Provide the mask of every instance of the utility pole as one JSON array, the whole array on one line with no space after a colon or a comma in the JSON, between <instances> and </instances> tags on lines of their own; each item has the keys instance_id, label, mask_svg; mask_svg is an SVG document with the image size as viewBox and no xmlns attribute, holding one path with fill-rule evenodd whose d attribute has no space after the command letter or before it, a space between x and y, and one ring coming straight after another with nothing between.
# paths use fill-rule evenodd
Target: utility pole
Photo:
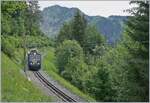
<instances>
[{"instance_id":1,"label":"utility pole","mask_svg":"<svg viewBox=\"0 0 150 103\"><path fill-rule=\"evenodd\" d=\"M23 60L24 70L25 74L29 81L30 81L30 79L27 74L27 56L26 58L27 54L27 47L26 43L27 39L26 35L27 31L25 29L25 27L22 35L23 39L22 37L23 41L23 53L24 51L23 56L24 54ZM23 23L25 26L25 21ZM28 5L27 1L26 2Z\"/></svg>"},{"instance_id":2,"label":"utility pole","mask_svg":"<svg viewBox=\"0 0 150 103\"><path fill-rule=\"evenodd\" d=\"M23 28L22 27L23 30L22 35L23 49L23 66L26 77L27 77L27 72L26 74L27 69L27 65L26 52L26 31L24 26L25 22L25 21L22 22Z\"/></svg>"},{"instance_id":3,"label":"utility pole","mask_svg":"<svg viewBox=\"0 0 150 103\"><path fill-rule=\"evenodd\" d=\"M23 46L24 56L23 61L24 59L23 65L24 63L24 70L26 73L26 32L23 32L23 39L22 37L23 41Z\"/></svg>"}]
</instances>

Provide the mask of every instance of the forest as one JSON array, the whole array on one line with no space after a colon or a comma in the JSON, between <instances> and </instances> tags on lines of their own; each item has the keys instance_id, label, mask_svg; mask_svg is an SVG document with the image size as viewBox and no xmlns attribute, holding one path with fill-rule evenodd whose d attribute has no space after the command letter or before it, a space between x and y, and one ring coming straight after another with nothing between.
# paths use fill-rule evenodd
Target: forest
<instances>
[{"instance_id":1,"label":"forest","mask_svg":"<svg viewBox=\"0 0 150 103\"><path fill-rule=\"evenodd\" d=\"M75 86L80 90L86 94L88 94L92 97L97 101L114 102L149 102L149 1L131 1L130 4L134 4L139 5L131 9L125 10L133 15L129 16L127 21L124 26L123 36L119 42L114 46L108 44L104 35L99 33L95 26L87 24L87 20L86 20L84 15L77 10L76 13L71 21L64 23L56 38L50 38L45 35L39 28L40 22L42 20L38 4L38 1L30 1L28 4L24 1L2 1L1 10L2 10L1 17L1 26L2 24L1 33L1 51L11 58L16 59L14 51L19 48L23 48L25 45L28 49L32 48L51 47L55 49L55 54L56 60L54 64L58 70L58 74L65 79ZM25 40L26 44L23 44ZM22 66L24 61L22 60Z\"/></svg>"}]
</instances>

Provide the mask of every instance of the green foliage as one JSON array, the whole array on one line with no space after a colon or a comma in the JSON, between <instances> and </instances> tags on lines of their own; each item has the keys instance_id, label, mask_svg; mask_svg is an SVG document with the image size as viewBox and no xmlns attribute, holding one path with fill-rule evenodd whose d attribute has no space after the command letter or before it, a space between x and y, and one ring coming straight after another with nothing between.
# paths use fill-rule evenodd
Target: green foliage
<instances>
[{"instance_id":1,"label":"green foliage","mask_svg":"<svg viewBox=\"0 0 150 103\"><path fill-rule=\"evenodd\" d=\"M52 51L43 61L44 65L44 69L51 75L67 87L69 83L56 74L58 73L62 76L67 80L84 92L90 95L99 101L135 101L148 101L149 77L148 71L149 61L149 6L148 2L138 1L132 1L131 4L134 3L138 4L138 6L128 11L134 15L129 17L122 40L122 41L113 48L105 44L105 38L98 32L96 27L94 26L87 25L84 15L79 11L77 11L72 21L63 25L61 29L57 38L56 51L54 54L54 50L49 50L48 48L48 53ZM37 1L30 2L30 6L27 6L25 2L14 2L16 3L10 1L6 2L2 1L2 51L10 57L14 58L18 49L23 47L22 40L25 39L20 36L27 33L26 40L27 44L25 45L29 48L37 47L42 49L44 48L40 48L49 46L54 45L54 42L45 37L38 27L40 18ZM81 95L83 94L73 87L74 90ZM68 87L72 90L72 85ZM106 22L106 26L110 24ZM112 35L116 35L113 32ZM111 17L111 19L115 19Z\"/></svg>"},{"instance_id":2,"label":"green foliage","mask_svg":"<svg viewBox=\"0 0 150 103\"><path fill-rule=\"evenodd\" d=\"M87 71L88 70L87 67L88 69L87 65L83 62L84 61L77 58L70 58L68 62L64 68L66 69L61 73L63 77L70 81L70 82L76 86L80 89L83 89L82 84L84 75ZM71 74L73 75L70 75Z\"/></svg>"},{"instance_id":3,"label":"green foliage","mask_svg":"<svg viewBox=\"0 0 150 103\"><path fill-rule=\"evenodd\" d=\"M84 52L87 54L94 54L94 48L95 50L96 46L100 46L104 45L105 41L105 39L97 30L95 26L93 26L87 25L86 21L83 14L81 14L78 10L73 19L73 20L68 23L65 23L62 27L57 38L57 43L58 43L57 45L61 43L65 40L74 40L78 41L81 47L83 47Z\"/></svg>"},{"instance_id":4,"label":"green foliage","mask_svg":"<svg viewBox=\"0 0 150 103\"><path fill-rule=\"evenodd\" d=\"M79 44L75 41L67 40L63 42L62 45L59 46L56 51L58 64L58 69L59 67L60 72L64 71L65 67L72 57L73 58L78 58L80 61L83 57L83 51Z\"/></svg>"},{"instance_id":5,"label":"green foliage","mask_svg":"<svg viewBox=\"0 0 150 103\"><path fill-rule=\"evenodd\" d=\"M127 26L125 32L124 42L123 42L125 47L127 48L129 52L132 56L129 66L130 70L133 74L130 75L130 79L131 78L129 81L133 83L130 85L130 89L133 90L129 92L128 96L129 96L133 97L128 99L130 100L147 101L149 97L148 98L149 82L149 72L148 74L149 68L149 30L149 2L147 1L132 1L131 4L134 3L135 3L139 6L128 11L135 16L130 17L128 23L127 21ZM136 89L135 87L133 84L136 84Z\"/></svg>"},{"instance_id":6,"label":"green foliage","mask_svg":"<svg viewBox=\"0 0 150 103\"><path fill-rule=\"evenodd\" d=\"M40 30L39 25L41 24L39 24L41 19L40 10L39 11L38 1L29 1L28 4L29 2L28 7L27 11L26 9L25 18L26 22L24 23L26 27L26 34L29 35L35 35L33 36L38 35L43 35L43 34Z\"/></svg>"},{"instance_id":7,"label":"green foliage","mask_svg":"<svg viewBox=\"0 0 150 103\"><path fill-rule=\"evenodd\" d=\"M58 44L63 42L65 40L69 40L73 39L72 32L72 27L71 23L65 23L60 30L60 31L57 38L57 42Z\"/></svg>"},{"instance_id":8,"label":"green foliage","mask_svg":"<svg viewBox=\"0 0 150 103\"><path fill-rule=\"evenodd\" d=\"M41 13L42 15L41 29L44 33L50 37L54 37L58 35L60 30L65 22L68 22L73 19L78 9L82 15L83 13L85 16L83 17L87 19L87 24L94 25L95 25L100 34L104 34L102 35L105 36L107 41L110 43L115 44L122 38L123 29L123 25L126 20L127 20L127 16L115 16L115 15L107 17L108 18L96 15L98 16L90 16L87 14L85 15L85 13L77 8L68 8L57 5L54 5L43 9Z\"/></svg>"},{"instance_id":9,"label":"green foliage","mask_svg":"<svg viewBox=\"0 0 150 103\"><path fill-rule=\"evenodd\" d=\"M43 60L43 64L42 62L43 66L43 70L47 72L46 73L52 77L52 78L58 82L63 86L69 90L73 93L77 95L87 101L95 101L94 99L89 96L89 95L84 93L81 91L76 87L66 80L59 75L56 63L57 62L56 59L55 53L55 49L50 47L51 48L47 48L47 47L45 48L41 48L40 50L43 55L44 55ZM66 71L70 70L69 71L72 69L66 68L69 69ZM69 68L70 63L68 66ZM80 76L77 77L80 78ZM84 81L86 78L85 76L85 78ZM83 74L82 76L84 76ZM74 82L73 80L72 82ZM77 80L76 82L78 82ZM81 83L83 83L82 81ZM84 64L83 65L84 67Z\"/></svg>"},{"instance_id":10,"label":"green foliage","mask_svg":"<svg viewBox=\"0 0 150 103\"><path fill-rule=\"evenodd\" d=\"M30 1L28 6L26 3L27 2L21 1L2 1L2 35L18 35L20 36L24 34L29 35L42 35L44 34L40 31L39 26L40 17L40 13L38 5L38 2L36 1Z\"/></svg>"},{"instance_id":11,"label":"green foliage","mask_svg":"<svg viewBox=\"0 0 150 103\"><path fill-rule=\"evenodd\" d=\"M2 51L8 55L9 57L14 58L14 53L16 50L16 48L22 48L25 46L31 48L31 47L38 48L44 46L48 46L53 45L52 39L51 41L50 39L43 35L39 28L39 23L40 19L38 3L37 1L29 1L29 3L27 6L27 2L23 1L2 1Z\"/></svg>"},{"instance_id":12,"label":"green foliage","mask_svg":"<svg viewBox=\"0 0 150 103\"><path fill-rule=\"evenodd\" d=\"M72 25L72 34L74 39L79 42L82 47L83 39L84 41L85 30L87 25L86 20L83 14L82 15L78 9L74 17Z\"/></svg>"},{"instance_id":13,"label":"green foliage","mask_svg":"<svg viewBox=\"0 0 150 103\"><path fill-rule=\"evenodd\" d=\"M77 11L74 17L69 23L65 23L60 30L59 34L57 38L57 41L61 43L65 40L68 39L66 40L70 39L68 40L74 40L78 41L81 46L84 46L82 45L84 40L86 27L87 25L84 15L80 13L81 12L77 10Z\"/></svg>"},{"instance_id":14,"label":"green foliage","mask_svg":"<svg viewBox=\"0 0 150 103\"><path fill-rule=\"evenodd\" d=\"M42 101L40 102L44 101L45 103L45 101L49 102L51 101L51 97L49 97L40 92L38 88L34 87L36 86L34 85L26 79L20 74L20 69L18 65L17 65L3 53L2 53L1 57L2 63L2 71L1 69L2 76L1 81L2 79L2 86L1 84L2 90L1 88L2 92L2 93L1 97L3 102L32 102L39 101L37 102Z\"/></svg>"},{"instance_id":15,"label":"green foliage","mask_svg":"<svg viewBox=\"0 0 150 103\"><path fill-rule=\"evenodd\" d=\"M128 50L121 45L117 45L117 47L115 48L110 49L101 59L99 63L101 64L99 66L105 70L106 70L106 73L108 70L109 76L108 75L109 80L105 81L105 82L110 85L109 90L110 90L112 91L107 94L109 95L104 95L109 97L111 101L128 101L129 98L125 96L128 96L126 95L129 90L129 88L127 86L129 82L128 77L130 74L128 73L130 73L128 69L128 61L130 60L130 56L132 56L126 51Z\"/></svg>"},{"instance_id":16,"label":"green foliage","mask_svg":"<svg viewBox=\"0 0 150 103\"><path fill-rule=\"evenodd\" d=\"M12 57L14 57L14 53L17 49L18 48L22 48L23 46L23 38L19 36L6 36L8 35L4 36L2 34L2 45L1 43L2 47L2 51L10 57L14 58ZM53 41L49 40L50 39L44 36L28 36L30 35L26 36L26 46L29 48L33 48L37 47L35 48L40 48L44 46L44 47L51 46L53 45Z\"/></svg>"},{"instance_id":17,"label":"green foliage","mask_svg":"<svg viewBox=\"0 0 150 103\"><path fill-rule=\"evenodd\" d=\"M23 26L21 22L24 21L23 17L24 13L27 8L27 6L25 2L17 1L18 2L12 1L2 1L2 35L13 35L18 34L18 35L22 33L21 30L23 30L22 26Z\"/></svg>"},{"instance_id":18,"label":"green foliage","mask_svg":"<svg viewBox=\"0 0 150 103\"><path fill-rule=\"evenodd\" d=\"M112 90L109 79L109 72L108 74L105 68L103 71L103 67L101 70L101 66L96 64L101 58L105 53L106 49L105 45L105 41L104 37L100 35L96 28L96 27L88 25L87 27L86 22L86 20L85 20L83 15L81 15L78 10L73 20L68 24L64 24L58 36L57 41L59 41L59 44L57 49L56 52L58 67L59 71L62 76L80 89L87 93L91 93L91 95L95 97L98 100L104 101L108 101L112 99L111 97L111 93L110 91ZM104 92L105 93L100 95L100 92ZM79 46L82 45L83 49ZM77 41L71 41L72 39ZM85 55L82 54L84 53ZM103 74L105 75L100 75Z\"/></svg>"},{"instance_id":19,"label":"green foliage","mask_svg":"<svg viewBox=\"0 0 150 103\"><path fill-rule=\"evenodd\" d=\"M29 48L39 48L43 47L50 46L54 45L52 39L51 41L48 37L42 36L38 35L40 36L28 36L30 35L26 36L26 46Z\"/></svg>"},{"instance_id":20,"label":"green foliage","mask_svg":"<svg viewBox=\"0 0 150 103\"><path fill-rule=\"evenodd\" d=\"M98 71L95 77L94 79L93 77L93 81L92 81L90 86L92 87L91 90L93 92L91 92L95 97L97 101L112 101L112 96L114 92L113 93L112 87L110 80L110 76L108 75L110 75L107 69L108 68L103 67L103 63L101 63L100 65L99 63L98 70Z\"/></svg>"},{"instance_id":21,"label":"green foliage","mask_svg":"<svg viewBox=\"0 0 150 103\"><path fill-rule=\"evenodd\" d=\"M85 35L83 41L83 45L82 43L85 52L87 53L87 52L91 54L93 54L94 50L96 47L96 46L100 46L104 45L105 40L103 36L98 32L95 26L87 26L85 33Z\"/></svg>"},{"instance_id":22,"label":"green foliage","mask_svg":"<svg viewBox=\"0 0 150 103\"><path fill-rule=\"evenodd\" d=\"M19 1L2 1L2 13L5 14L9 15L16 16L21 12L23 12L21 11L27 8L26 2L25 4L24 0L23 2Z\"/></svg>"},{"instance_id":23,"label":"green foliage","mask_svg":"<svg viewBox=\"0 0 150 103\"><path fill-rule=\"evenodd\" d=\"M1 48L3 52L9 56L10 57L14 57L14 54L15 48L19 46L19 43L17 38L13 37L8 37L10 36L6 37L2 36L1 41L2 39L2 48Z\"/></svg>"},{"instance_id":24,"label":"green foliage","mask_svg":"<svg viewBox=\"0 0 150 103\"><path fill-rule=\"evenodd\" d=\"M127 101L148 101L148 95L149 77L148 70L149 62L148 64L149 59L148 55L149 51L149 17L148 19L149 13L149 6L148 2L138 1L133 1L130 3L137 3L139 7L134 8L129 11L134 15L130 17L129 16L129 20L126 24L124 35L121 42L113 48L105 45L105 39L98 32L94 26L87 26L81 14L78 11L73 20L70 24L71 26L67 25L66 27L62 28L63 32L63 37L60 43L66 39L73 39L77 41L83 49L82 57L83 59L72 57L70 52L63 52L71 49L68 48L73 48L73 46L67 46L67 49L58 49L59 55L56 53L58 62L60 65L59 69L63 64L63 68L61 72L62 75L73 84L85 92L93 96L96 100L101 101L122 101L120 102ZM69 36L68 38L67 29L72 31ZM65 47L66 43L64 46Z\"/></svg>"}]
</instances>

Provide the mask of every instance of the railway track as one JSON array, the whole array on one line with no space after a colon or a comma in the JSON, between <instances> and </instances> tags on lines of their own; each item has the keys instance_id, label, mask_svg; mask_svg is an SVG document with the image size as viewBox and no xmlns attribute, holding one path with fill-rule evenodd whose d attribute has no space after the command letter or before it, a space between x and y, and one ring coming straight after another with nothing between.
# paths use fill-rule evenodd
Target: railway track
<instances>
[{"instance_id":1,"label":"railway track","mask_svg":"<svg viewBox=\"0 0 150 103\"><path fill-rule=\"evenodd\" d=\"M40 79L40 82L50 90L63 101L66 102L78 102L66 94L62 91L60 90L46 79L45 79L41 73L37 71L35 72L33 72L35 76L39 81Z\"/></svg>"}]
</instances>

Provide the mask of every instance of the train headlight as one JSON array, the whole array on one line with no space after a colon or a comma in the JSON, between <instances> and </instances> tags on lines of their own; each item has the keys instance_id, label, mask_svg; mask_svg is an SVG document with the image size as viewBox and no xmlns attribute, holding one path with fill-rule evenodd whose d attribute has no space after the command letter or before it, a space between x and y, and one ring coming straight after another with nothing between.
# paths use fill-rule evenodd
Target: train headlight
<instances>
[{"instance_id":1,"label":"train headlight","mask_svg":"<svg viewBox=\"0 0 150 103\"><path fill-rule=\"evenodd\" d=\"M40 65L39 61L37 64Z\"/></svg>"},{"instance_id":2,"label":"train headlight","mask_svg":"<svg viewBox=\"0 0 150 103\"><path fill-rule=\"evenodd\" d=\"M34 63L30 62L31 65Z\"/></svg>"}]
</instances>

